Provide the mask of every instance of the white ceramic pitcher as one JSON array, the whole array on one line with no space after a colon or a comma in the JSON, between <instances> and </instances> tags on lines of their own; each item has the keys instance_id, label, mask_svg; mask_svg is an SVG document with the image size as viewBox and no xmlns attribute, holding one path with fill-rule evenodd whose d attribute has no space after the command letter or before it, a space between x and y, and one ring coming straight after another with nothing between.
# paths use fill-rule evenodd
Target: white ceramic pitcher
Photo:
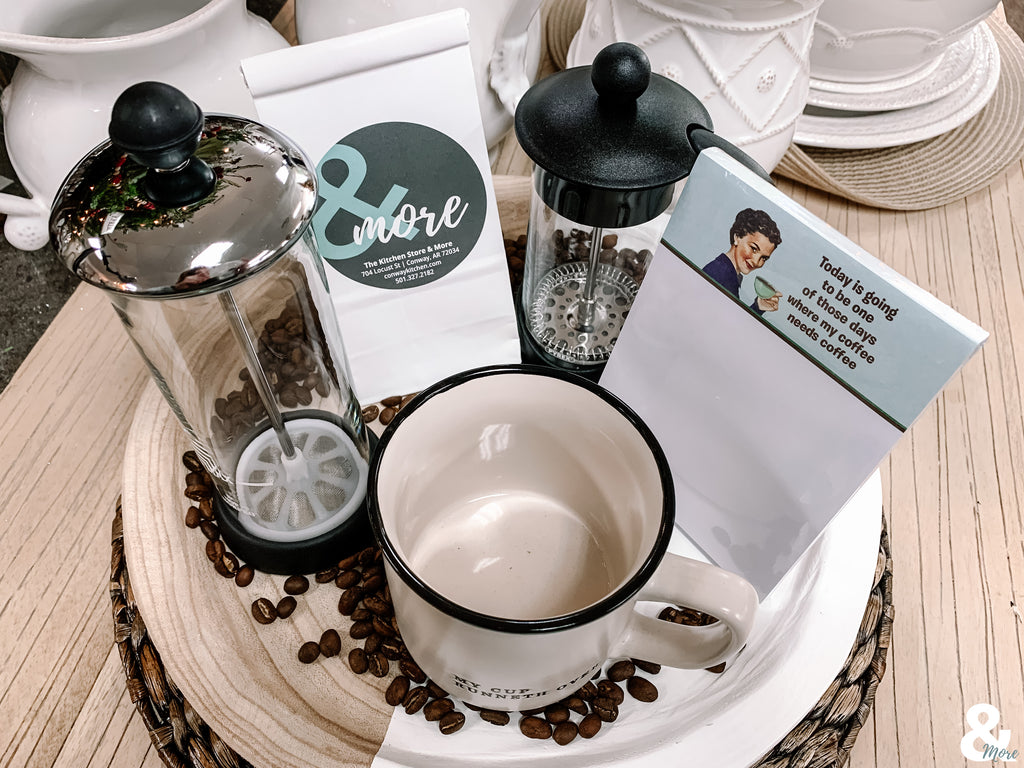
<instances>
[{"instance_id":1,"label":"white ceramic pitcher","mask_svg":"<svg viewBox=\"0 0 1024 768\"><path fill-rule=\"evenodd\" d=\"M466 8L470 16L470 43L487 146L492 148L510 129L516 103L537 76L541 54L540 0L295 0L296 31L299 43L309 43L459 7Z\"/></svg>"},{"instance_id":2,"label":"white ceramic pitcher","mask_svg":"<svg viewBox=\"0 0 1024 768\"><path fill-rule=\"evenodd\" d=\"M32 251L45 245L50 205L58 187L77 160L106 137L111 105L127 86L143 80L161 80L182 89L205 110L255 117L255 110L238 65L242 58L289 45L267 22L246 11L245 0L163 0L159 3L128 0L96 0L86 3L76 0L0 0L0 49L22 59L0 98L7 148L14 169L31 198L0 194L0 213L7 213L4 233L12 246Z\"/></svg>"},{"instance_id":3,"label":"white ceramic pitcher","mask_svg":"<svg viewBox=\"0 0 1024 768\"><path fill-rule=\"evenodd\" d=\"M608 43L626 41L641 46L651 61L652 71L673 79L694 94L710 112L716 134L730 140L771 172L789 147L809 92L809 55L814 22L822 0L587 0L584 20L569 49L568 66L588 65Z\"/></svg>"}]
</instances>

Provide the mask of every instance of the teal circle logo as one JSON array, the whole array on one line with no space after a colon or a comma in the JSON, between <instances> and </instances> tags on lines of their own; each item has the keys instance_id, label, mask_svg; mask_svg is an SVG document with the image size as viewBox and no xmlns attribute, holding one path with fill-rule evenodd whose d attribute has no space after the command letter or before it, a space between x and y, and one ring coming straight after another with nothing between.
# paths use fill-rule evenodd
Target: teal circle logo
<instances>
[{"instance_id":1,"label":"teal circle logo","mask_svg":"<svg viewBox=\"0 0 1024 768\"><path fill-rule=\"evenodd\" d=\"M434 129L414 123L390 122L367 126L348 135L328 150L317 166L320 199L312 224L325 264L354 281L378 288L401 289L428 284L453 271L472 251L484 226L487 204L486 189L478 167L465 149L450 137Z\"/></svg>"}]
</instances>

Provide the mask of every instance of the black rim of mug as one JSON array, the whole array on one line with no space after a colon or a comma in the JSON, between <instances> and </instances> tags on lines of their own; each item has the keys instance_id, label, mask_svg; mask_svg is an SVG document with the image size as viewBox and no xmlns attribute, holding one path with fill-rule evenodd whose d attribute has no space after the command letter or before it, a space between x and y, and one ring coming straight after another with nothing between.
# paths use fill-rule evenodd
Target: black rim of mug
<instances>
[{"instance_id":1,"label":"black rim of mug","mask_svg":"<svg viewBox=\"0 0 1024 768\"><path fill-rule=\"evenodd\" d=\"M505 364L480 367L454 374L423 390L401 409L384 431L371 458L366 501L372 530L386 560L408 586L430 604L444 613L475 626L507 633L536 633L560 631L584 625L607 615L633 598L650 579L666 554L674 525L675 509L674 487L670 468L661 446L648 426L628 405L603 387L573 373L534 365L518 364ZM662 510L661 521L653 546L644 561L625 583L597 602L571 613L540 619L511 619L486 614L463 607L433 589L417 576L402 558L385 530L376 492L382 459L393 436L402 423L429 399L474 379L506 374L543 376L562 380L585 389L596 395L618 412L644 439L657 466L662 488Z\"/></svg>"}]
</instances>

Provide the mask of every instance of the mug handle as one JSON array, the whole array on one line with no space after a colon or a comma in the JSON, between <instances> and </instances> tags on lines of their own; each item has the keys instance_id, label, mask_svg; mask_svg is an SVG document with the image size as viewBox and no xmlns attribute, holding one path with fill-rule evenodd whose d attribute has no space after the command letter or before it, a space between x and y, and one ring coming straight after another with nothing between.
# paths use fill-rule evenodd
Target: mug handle
<instances>
[{"instance_id":1,"label":"mug handle","mask_svg":"<svg viewBox=\"0 0 1024 768\"><path fill-rule=\"evenodd\" d=\"M527 55L529 40L529 29L544 0L517 0L509 12L495 45L495 49L490 62L489 84L501 103L510 114L514 115L518 102L531 85L527 71Z\"/></svg>"},{"instance_id":2,"label":"mug handle","mask_svg":"<svg viewBox=\"0 0 1024 768\"><path fill-rule=\"evenodd\" d=\"M759 598L751 584L738 575L699 561L668 553L652 578L638 594L638 600L665 601L695 609L719 619L716 623L701 627L679 625L642 614L634 609L627 627L609 652L609 658L628 657L683 669L702 669L713 666L731 657L744 646L753 626Z\"/></svg>"}]
</instances>

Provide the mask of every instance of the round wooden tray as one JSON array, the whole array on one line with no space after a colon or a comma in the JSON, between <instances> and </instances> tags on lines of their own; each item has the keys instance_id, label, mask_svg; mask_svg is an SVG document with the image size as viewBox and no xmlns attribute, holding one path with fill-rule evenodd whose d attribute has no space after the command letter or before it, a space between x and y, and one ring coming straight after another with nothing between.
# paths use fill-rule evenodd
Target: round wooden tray
<instances>
[{"instance_id":1,"label":"round wooden tray","mask_svg":"<svg viewBox=\"0 0 1024 768\"><path fill-rule=\"evenodd\" d=\"M126 457L126 477L145 475L146 483L125 482L126 525L131 522L131 536L124 536L119 505L114 523L111 586L116 637L132 697L165 764L232 767L249 765L229 745L243 745L246 756L258 766L315 765L328 744L331 764L369 765L383 740L393 711L382 696L389 679L353 675L343 658L304 667L295 661L295 651L303 641L319 638L326 626L323 616L337 616L337 589L314 589L301 597L300 608L287 620L258 628L243 619L239 626L228 626L224 617L247 615L251 601L260 596L281 597L280 578L258 573L250 588L241 589L216 574L201 550L206 539L180 522L190 502L181 495L185 486L181 455L187 446L180 428L153 387L141 401ZM842 767L869 711L884 671L893 614L888 540L883 527L872 587L856 640L841 671L803 721L756 764L759 768ZM133 579L146 596L149 627L142 617L131 584ZM216 728L208 726L173 682L179 680ZM157 648L175 648L163 661ZM153 489L151 498L140 496L139 489ZM160 508L167 513L138 514Z\"/></svg>"}]
</instances>

